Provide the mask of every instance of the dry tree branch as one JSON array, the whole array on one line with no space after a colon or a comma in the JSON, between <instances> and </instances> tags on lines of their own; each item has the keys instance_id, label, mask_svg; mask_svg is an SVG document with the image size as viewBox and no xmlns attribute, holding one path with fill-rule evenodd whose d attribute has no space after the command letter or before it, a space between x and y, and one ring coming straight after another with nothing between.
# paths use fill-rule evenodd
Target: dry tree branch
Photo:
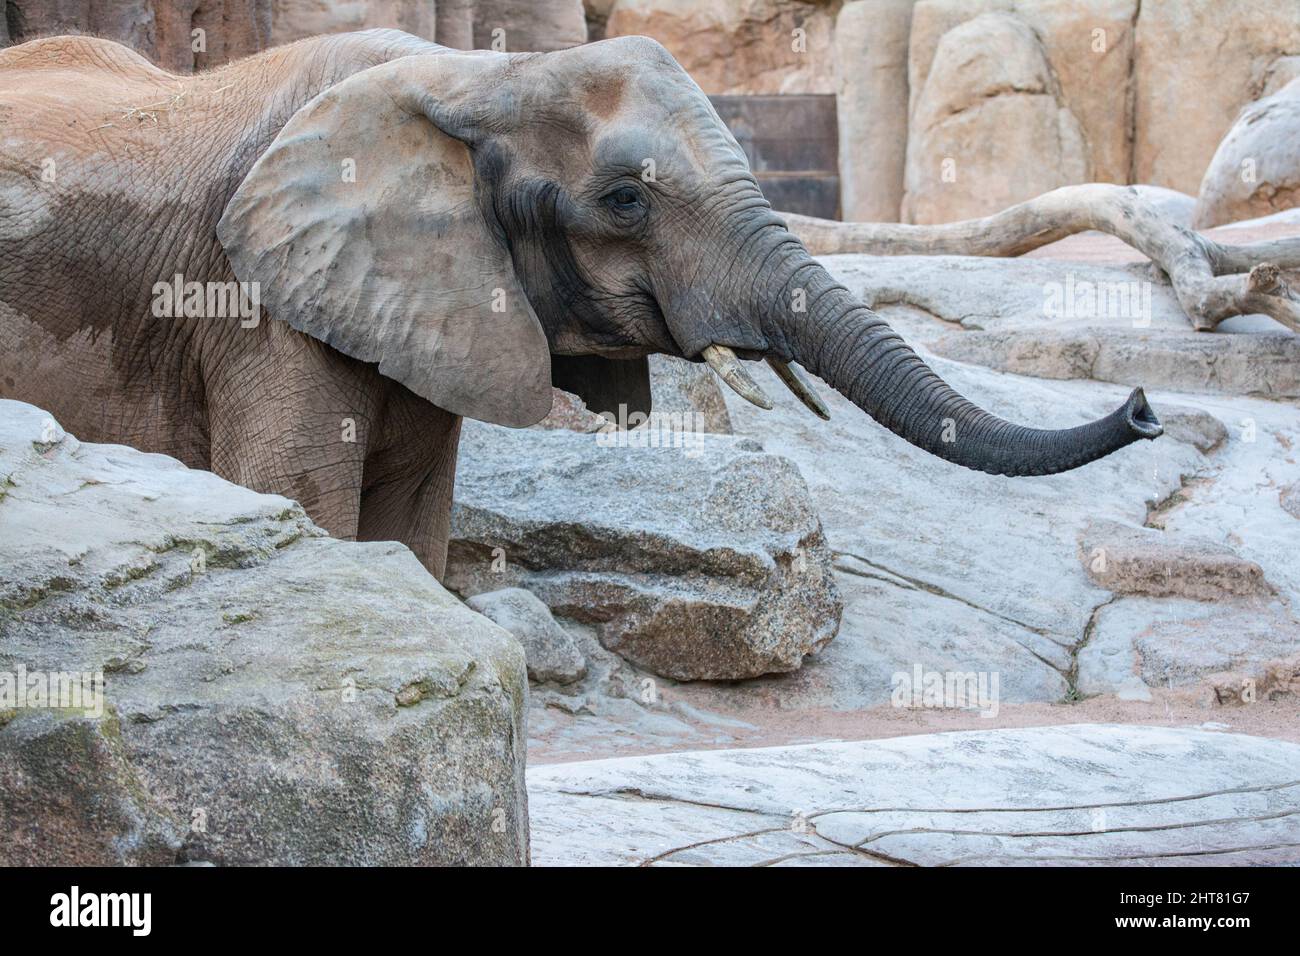
<instances>
[{"instance_id":1,"label":"dry tree branch","mask_svg":"<svg viewBox=\"0 0 1300 956\"><path fill-rule=\"evenodd\" d=\"M832 254L1016 256L1080 232L1095 230L1112 235L1146 255L1168 276L1178 300L1197 330L1209 331L1232 315L1262 313L1300 333L1300 300L1284 280L1282 270L1300 268L1300 236L1242 245L1224 245L1167 220L1133 188L1109 184L1086 184L1059 188L984 218L934 225L840 222L784 213L788 226L816 256Z\"/></svg>"}]
</instances>

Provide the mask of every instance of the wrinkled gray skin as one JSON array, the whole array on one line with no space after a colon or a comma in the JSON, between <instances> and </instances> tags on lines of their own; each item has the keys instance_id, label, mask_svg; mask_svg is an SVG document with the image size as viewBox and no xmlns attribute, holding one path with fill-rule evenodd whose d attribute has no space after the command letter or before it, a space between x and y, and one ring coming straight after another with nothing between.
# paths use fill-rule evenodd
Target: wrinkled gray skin
<instances>
[{"instance_id":1,"label":"wrinkled gray skin","mask_svg":"<svg viewBox=\"0 0 1300 956\"><path fill-rule=\"evenodd\" d=\"M552 377L598 410L647 405L644 355L660 352L696 359L710 343L802 364L904 439L959 465L1007 475L1046 474L1077 467L1160 430L1139 391L1110 417L1061 432L1021 428L988 415L950 390L891 330L816 264L765 202L740 149L698 88L659 44L643 38L619 38L551 54L459 54L389 30L304 40L193 78L166 75L116 43L53 37L0 52L0 395L45 406L83 440L120 442L167 454L251 487L295 497L333 535L407 543L436 575L442 573L460 415L522 426L546 414ZM254 329L230 319L154 317L155 286L178 272L188 281L258 281L267 315ZM354 183L337 174L347 161L356 166ZM57 175L41 178L52 156Z\"/></svg>"}]
</instances>

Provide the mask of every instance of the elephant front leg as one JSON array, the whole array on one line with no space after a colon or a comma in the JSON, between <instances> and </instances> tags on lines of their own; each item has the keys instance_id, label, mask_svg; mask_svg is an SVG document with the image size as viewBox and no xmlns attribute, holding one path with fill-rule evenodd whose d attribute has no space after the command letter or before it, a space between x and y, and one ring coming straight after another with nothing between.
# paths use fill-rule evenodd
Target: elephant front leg
<instances>
[{"instance_id":1,"label":"elephant front leg","mask_svg":"<svg viewBox=\"0 0 1300 956\"><path fill-rule=\"evenodd\" d=\"M461 417L435 407L393 382L382 416L376 440L365 464L357 540L395 540L409 547L430 573L441 580L445 572Z\"/></svg>"},{"instance_id":2,"label":"elephant front leg","mask_svg":"<svg viewBox=\"0 0 1300 956\"><path fill-rule=\"evenodd\" d=\"M382 380L363 366L293 331L271 327L259 342L242 355L227 355L207 384L210 431L210 467L217 475L260 492L278 494L299 501L310 518L335 538L358 538L365 461L382 401Z\"/></svg>"}]
</instances>

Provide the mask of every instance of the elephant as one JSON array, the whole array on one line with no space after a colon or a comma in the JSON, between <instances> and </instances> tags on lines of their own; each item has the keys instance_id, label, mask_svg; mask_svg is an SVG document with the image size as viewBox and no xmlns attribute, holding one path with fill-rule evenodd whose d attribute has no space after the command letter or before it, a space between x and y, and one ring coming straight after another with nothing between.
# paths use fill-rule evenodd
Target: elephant
<instances>
[{"instance_id":1,"label":"elephant","mask_svg":"<svg viewBox=\"0 0 1300 956\"><path fill-rule=\"evenodd\" d=\"M1162 431L1140 388L1113 413L1075 428L1031 428L996 418L956 393L885 323L816 262L762 195L743 152L698 86L659 43L644 37L621 37L543 54L452 50L393 30L306 38L191 77L168 74L118 43L87 37L38 38L0 53L0 395L45 407L74 435L164 453L253 489L294 498L328 533L349 539L401 541L438 577L444 572L459 429L464 417L521 428L548 415L555 386L577 394L595 411L649 412L648 355L662 353L709 364L735 391L770 407L743 363L765 359L814 413L826 412L796 366L818 377L901 438L956 465L1005 476L1046 475L1078 467Z\"/></svg>"}]
</instances>

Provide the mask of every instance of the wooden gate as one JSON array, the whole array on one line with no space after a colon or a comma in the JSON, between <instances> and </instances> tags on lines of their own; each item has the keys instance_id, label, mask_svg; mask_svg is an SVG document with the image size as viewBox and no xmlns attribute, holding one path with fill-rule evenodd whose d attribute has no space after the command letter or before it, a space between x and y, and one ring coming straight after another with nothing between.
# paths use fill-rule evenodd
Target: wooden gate
<instances>
[{"instance_id":1,"label":"wooden gate","mask_svg":"<svg viewBox=\"0 0 1300 956\"><path fill-rule=\"evenodd\" d=\"M828 94L797 94L793 95L722 95L709 97L715 108L744 150L765 196L777 210L835 219L840 218L840 184L838 172L838 128L835 96Z\"/></svg>"}]
</instances>

